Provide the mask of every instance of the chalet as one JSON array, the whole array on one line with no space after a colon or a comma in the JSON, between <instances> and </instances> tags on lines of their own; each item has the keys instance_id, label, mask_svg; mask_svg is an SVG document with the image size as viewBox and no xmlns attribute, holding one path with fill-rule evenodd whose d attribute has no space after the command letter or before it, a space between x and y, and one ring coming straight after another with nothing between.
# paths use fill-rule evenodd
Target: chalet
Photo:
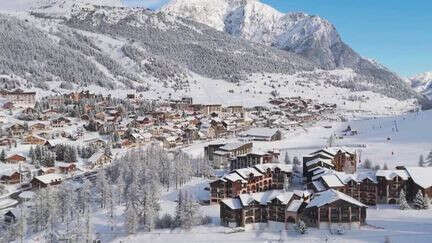
<instances>
[{"instance_id":1,"label":"chalet","mask_svg":"<svg viewBox=\"0 0 432 243\"><path fill-rule=\"evenodd\" d=\"M84 143L88 146L92 146L99 149L104 148L106 146L106 142L104 140L97 138L92 138L94 139L89 139L84 141Z\"/></svg>"},{"instance_id":2,"label":"chalet","mask_svg":"<svg viewBox=\"0 0 432 243\"><path fill-rule=\"evenodd\" d=\"M11 102L6 102L2 104L1 103L1 107L6 110L13 110L15 107L13 103Z\"/></svg>"},{"instance_id":3,"label":"chalet","mask_svg":"<svg viewBox=\"0 0 432 243\"><path fill-rule=\"evenodd\" d=\"M44 144L47 148L51 150L55 148L58 145L64 144L66 142L62 139L50 139L52 140L47 140Z\"/></svg>"},{"instance_id":4,"label":"chalet","mask_svg":"<svg viewBox=\"0 0 432 243\"><path fill-rule=\"evenodd\" d=\"M51 118L59 115L59 114L56 110L52 109L45 109L47 110L43 110L41 116L40 114L40 119L45 120L47 120Z\"/></svg>"},{"instance_id":5,"label":"chalet","mask_svg":"<svg viewBox=\"0 0 432 243\"><path fill-rule=\"evenodd\" d=\"M53 173L48 173L50 174L46 174L34 177L31 181L32 187L35 188L43 188L49 186L57 185L62 183L63 179L64 179L62 175Z\"/></svg>"},{"instance_id":6,"label":"chalet","mask_svg":"<svg viewBox=\"0 0 432 243\"><path fill-rule=\"evenodd\" d=\"M265 128L253 128L239 135L256 141L275 141L280 140L282 139L282 135L281 131L277 129Z\"/></svg>"},{"instance_id":7,"label":"chalet","mask_svg":"<svg viewBox=\"0 0 432 243\"><path fill-rule=\"evenodd\" d=\"M358 172L354 174L348 174L341 172L336 172L330 170L323 174L317 175L313 177L313 181L307 186L316 192L321 192L326 190L331 189L337 190L346 194L365 204L370 205L376 205L378 201L378 182L374 172Z\"/></svg>"},{"instance_id":8,"label":"chalet","mask_svg":"<svg viewBox=\"0 0 432 243\"><path fill-rule=\"evenodd\" d=\"M221 113L223 109L222 110L222 105L220 104L208 104L210 105L205 105L203 106L202 111L205 115L209 115L213 113L217 114Z\"/></svg>"},{"instance_id":9,"label":"chalet","mask_svg":"<svg viewBox=\"0 0 432 243\"><path fill-rule=\"evenodd\" d=\"M331 189L322 192L314 194L312 198L306 207L303 212L303 218L306 224L312 227L323 228L329 228L338 227L342 225L351 228L358 228L366 223L366 210L367 206L355 199L341 192Z\"/></svg>"},{"instance_id":10,"label":"chalet","mask_svg":"<svg viewBox=\"0 0 432 243\"><path fill-rule=\"evenodd\" d=\"M220 168L227 168L229 164L229 159L234 157L237 156L249 153L252 151L252 143L231 143L227 144L223 144L222 146L217 146L216 144L217 149L214 147L210 145L204 148L206 156L210 160L214 162L214 166ZM211 154L208 153L211 152Z\"/></svg>"},{"instance_id":11,"label":"chalet","mask_svg":"<svg viewBox=\"0 0 432 243\"><path fill-rule=\"evenodd\" d=\"M20 183L21 179L21 173L15 170L6 170L8 171L4 171L0 172L0 180L3 182L7 184L15 184Z\"/></svg>"},{"instance_id":12,"label":"chalet","mask_svg":"<svg viewBox=\"0 0 432 243\"><path fill-rule=\"evenodd\" d=\"M227 112L233 114L238 114L242 115L245 111L244 107L242 106L228 106L226 109Z\"/></svg>"},{"instance_id":13,"label":"chalet","mask_svg":"<svg viewBox=\"0 0 432 243\"><path fill-rule=\"evenodd\" d=\"M69 119L62 117L59 118L51 120L50 124L51 124L52 127L64 127L66 125L70 125L71 121Z\"/></svg>"},{"instance_id":14,"label":"chalet","mask_svg":"<svg viewBox=\"0 0 432 243\"><path fill-rule=\"evenodd\" d=\"M238 169L210 183L210 203L217 203L221 200L228 197L232 198L242 194L259 192L274 189L283 189L285 185L291 181L292 175L292 166L284 164L262 164L254 167Z\"/></svg>"},{"instance_id":15,"label":"chalet","mask_svg":"<svg viewBox=\"0 0 432 243\"><path fill-rule=\"evenodd\" d=\"M4 214L4 223L9 224L13 224L17 222L17 221L21 216L21 215L20 211L16 208L11 208L13 209L8 209Z\"/></svg>"},{"instance_id":16,"label":"chalet","mask_svg":"<svg viewBox=\"0 0 432 243\"><path fill-rule=\"evenodd\" d=\"M68 174L72 172L76 171L77 167L76 169L76 165L75 163L71 163L57 162L56 165L59 168L60 172L60 173L64 174Z\"/></svg>"},{"instance_id":17,"label":"chalet","mask_svg":"<svg viewBox=\"0 0 432 243\"><path fill-rule=\"evenodd\" d=\"M55 109L59 108L65 104L65 99L63 95L54 95L56 96L52 96L46 97L46 99L48 103L51 108Z\"/></svg>"},{"instance_id":18,"label":"chalet","mask_svg":"<svg viewBox=\"0 0 432 243\"><path fill-rule=\"evenodd\" d=\"M281 190L273 190L269 191L240 195L234 198L225 199L220 202L220 216L222 225L233 227L243 227L249 224L256 223L267 223L271 221L276 222L287 223L287 219L291 223L295 222L295 219L305 206L301 198L294 193Z\"/></svg>"},{"instance_id":19,"label":"chalet","mask_svg":"<svg viewBox=\"0 0 432 243\"><path fill-rule=\"evenodd\" d=\"M21 90L18 89L14 91L10 91L2 90L0 92L0 98L4 98L10 102L12 102L15 106L24 107L33 107L36 103L35 99L36 93L34 92L25 92Z\"/></svg>"},{"instance_id":20,"label":"chalet","mask_svg":"<svg viewBox=\"0 0 432 243\"><path fill-rule=\"evenodd\" d=\"M101 151L94 153L87 161L91 168L98 168L103 167L111 163L112 162L112 158L108 155L103 152L104 151Z\"/></svg>"},{"instance_id":21,"label":"chalet","mask_svg":"<svg viewBox=\"0 0 432 243\"><path fill-rule=\"evenodd\" d=\"M407 184L410 178L406 170L377 170L376 175L378 182L378 203L385 203L394 204L399 203L399 197L401 190L407 190Z\"/></svg>"},{"instance_id":22,"label":"chalet","mask_svg":"<svg viewBox=\"0 0 432 243\"><path fill-rule=\"evenodd\" d=\"M310 182L313 175L313 170L318 167L320 168L324 167L328 168L329 167L334 170L351 174L356 172L357 166L357 154L345 148L332 147L319 150L308 155L303 158L303 176Z\"/></svg>"},{"instance_id":23,"label":"chalet","mask_svg":"<svg viewBox=\"0 0 432 243\"><path fill-rule=\"evenodd\" d=\"M15 142L15 141L10 138L2 138L4 139L0 139L0 146L9 146L9 147L13 145Z\"/></svg>"},{"instance_id":24,"label":"chalet","mask_svg":"<svg viewBox=\"0 0 432 243\"><path fill-rule=\"evenodd\" d=\"M30 130L34 132L37 131L43 131L47 129L47 126L43 123L36 123L34 124L30 126L29 125Z\"/></svg>"},{"instance_id":25,"label":"chalet","mask_svg":"<svg viewBox=\"0 0 432 243\"><path fill-rule=\"evenodd\" d=\"M193 103L193 98L189 96L186 96L181 98L181 102L185 104L192 105Z\"/></svg>"},{"instance_id":26,"label":"chalet","mask_svg":"<svg viewBox=\"0 0 432 243\"><path fill-rule=\"evenodd\" d=\"M412 201L415 197L416 193L419 191L425 196L432 198L432 167L406 167L405 169L408 174L409 178L410 177L407 183L407 196L408 200Z\"/></svg>"},{"instance_id":27,"label":"chalet","mask_svg":"<svg viewBox=\"0 0 432 243\"><path fill-rule=\"evenodd\" d=\"M36 135L30 135L26 136L23 140L23 144L40 145L44 145L46 142L46 140Z\"/></svg>"},{"instance_id":28,"label":"chalet","mask_svg":"<svg viewBox=\"0 0 432 243\"><path fill-rule=\"evenodd\" d=\"M230 166L230 170L233 170L242 168L253 167L254 165L270 163L274 163L278 162L279 156L279 152L271 151L263 152L265 151L252 150L252 152L232 158L229 160Z\"/></svg>"},{"instance_id":29,"label":"chalet","mask_svg":"<svg viewBox=\"0 0 432 243\"><path fill-rule=\"evenodd\" d=\"M27 161L25 160L27 159L23 156L16 154L14 154L6 158L6 163L15 164L19 163Z\"/></svg>"},{"instance_id":30,"label":"chalet","mask_svg":"<svg viewBox=\"0 0 432 243\"><path fill-rule=\"evenodd\" d=\"M27 131L26 127L23 125L17 123L7 128L6 130L11 136L16 137L20 137L24 135Z\"/></svg>"}]
</instances>

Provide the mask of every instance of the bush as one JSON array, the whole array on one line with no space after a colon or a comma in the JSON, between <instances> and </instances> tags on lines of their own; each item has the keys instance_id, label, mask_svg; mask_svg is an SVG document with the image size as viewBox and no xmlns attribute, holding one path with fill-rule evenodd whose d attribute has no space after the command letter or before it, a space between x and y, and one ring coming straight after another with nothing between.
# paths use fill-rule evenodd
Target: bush
<instances>
[{"instance_id":1,"label":"bush","mask_svg":"<svg viewBox=\"0 0 432 243\"><path fill-rule=\"evenodd\" d=\"M299 220L296 226L297 233L298 231L301 234L306 234L307 232L307 227L305 223L301 220Z\"/></svg>"},{"instance_id":2,"label":"bush","mask_svg":"<svg viewBox=\"0 0 432 243\"><path fill-rule=\"evenodd\" d=\"M162 217L157 219L156 224L156 228L163 229L168 228L172 228L174 225L172 216L169 214L164 214Z\"/></svg>"}]
</instances>

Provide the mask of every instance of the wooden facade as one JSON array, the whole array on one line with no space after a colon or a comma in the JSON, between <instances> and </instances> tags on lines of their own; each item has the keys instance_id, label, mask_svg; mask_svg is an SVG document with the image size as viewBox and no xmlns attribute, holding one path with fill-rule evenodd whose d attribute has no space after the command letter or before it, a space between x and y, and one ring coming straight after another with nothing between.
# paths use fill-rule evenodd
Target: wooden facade
<instances>
[{"instance_id":1,"label":"wooden facade","mask_svg":"<svg viewBox=\"0 0 432 243\"><path fill-rule=\"evenodd\" d=\"M210 183L210 203L218 203L225 198L233 198L239 195L244 194L260 192L276 189L283 189L286 182L290 182L292 177L292 166L281 164L268 164L266 165L258 165L253 167L236 170L225 176L217 180Z\"/></svg>"},{"instance_id":2,"label":"wooden facade","mask_svg":"<svg viewBox=\"0 0 432 243\"><path fill-rule=\"evenodd\" d=\"M267 152L262 152L254 153L254 152L243 155L238 156L234 158L230 159L229 164L230 162L230 170L233 170L243 168L252 167L255 165L259 164L274 163L278 161L279 157L280 154L277 152L269 151Z\"/></svg>"},{"instance_id":3,"label":"wooden facade","mask_svg":"<svg viewBox=\"0 0 432 243\"><path fill-rule=\"evenodd\" d=\"M358 227L365 224L366 220L366 206L355 199L341 192L332 189L315 194L303 212L303 218L306 224L312 227L323 228L330 228L334 226L340 226L342 225L350 227Z\"/></svg>"}]
</instances>

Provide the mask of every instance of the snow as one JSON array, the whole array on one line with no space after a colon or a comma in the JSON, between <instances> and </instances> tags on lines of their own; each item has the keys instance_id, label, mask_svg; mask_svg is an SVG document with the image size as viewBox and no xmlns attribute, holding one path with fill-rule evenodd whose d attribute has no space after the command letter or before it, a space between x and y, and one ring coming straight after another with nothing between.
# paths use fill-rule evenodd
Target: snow
<instances>
[{"instance_id":1,"label":"snow","mask_svg":"<svg viewBox=\"0 0 432 243\"><path fill-rule=\"evenodd\" d=\"M385 180L392 180L397 176L404 180L407 180L409 177L406 170L379 170L376 172L376 176L379 177L383 177L387 179Z\"/></svg>"},{"instance_id":2,"label":"snow","mask_svg":"<svg viewBox=\"0 0 432 243\"><path fill-rule=\"evenodd\" d=\"M406 170L411 178L416 184L425 189L431 187L432 185L432 167L406 167Z\"/></svg>"},{"instance_id":3,"label":"snow","mask_svg":"<svg viewBox=\"0 0 432 243\"><path fill-rule=\"evenodd\" d=\"M238 148L245 145L247 143L229 143L221 147L219 148L223 150L228 150L228 151L237 149Z\"/></svg>"},{"instance_id":4,"label":"snow","mask_svg":"<svg viewBox=\"0 0 432 243\"><path fill-rule=\"evenodd\" d=\"M47 185L54 182L63 180L64 177L62 175L53 173L49 173L51 174L47 174L35 177L35 179L36 179L42 182Z\"/></svg>"},{"instance_id":5,"label":"snow","mask_svg":"<svg viewBox=\"0 0 432 243\"><path fill-rule=\"evenodd\" d=\"M278 131L279 131L278 129L264 128L252 128L247 131L242 133L241 136L259 137L271 137Z\"/></svg>"},{"instance_id":6,"label":"snow","mask_svg":"<svg viewBox=\"0 0 432 243\"><path fill-rule=\"evenodd\" d=\"M263 173L264 173L268 170L266 169L271 169L272 171L276 168L279 168L281 171L286 172L292 172L293 166L290 164L272 163L267 163L263 164L258 164L253 166L259 171Z\"/></svg>"},{"instance_id":7,"label":"snow","mask_svg":"<svg viewBox=\"0 0 432 243\"><path fill-rule=\"evenodd\" d=\"M333 187L343 187L344 185L339 179L336 175L323 175L325 176L321 176L322 180L328 185L326 186Z\"/></svg>"},{"instance_id":8,"label":"snow","mask_svg":"<svg viewBox=\"0 0 432 243\"><path fill-rule=\"evenodd\" d=\"M272 190L268 191L249 194L243 194L239 195L239 198L243 206L247 206L251 203L253 202L257 202L262 205L265 205L272 200L278 196L284 193L288 193L281 190ZM291 192L290 195L292 196Z\"/></svg>"},{"instance_id":9,"label":"snow","mask_svg":"<svg viewBox=\"0 0 432 243\"><path fill-rule=\"evenodd\" d=\"M230 198L222 200L222 204L223 203L230 208L234 210L239 209L243 208L242 207L241 202L238 198Z\"/></svg>"},{"instance_id":10,"label":"snow","mask_svg":"<svg viewBox=\"0 0 432 243\"><path fill-rule=\"evenodd\" d=\"M305 207L309 208L316 207L321 207L339 200L342 200L360 207L365 207L367 206L363 204L357 200L341 192L337 191L333 189L329 189L329 190L322 192L314 194L314 195L307 206Z\"/></svg>"}]
</instances>

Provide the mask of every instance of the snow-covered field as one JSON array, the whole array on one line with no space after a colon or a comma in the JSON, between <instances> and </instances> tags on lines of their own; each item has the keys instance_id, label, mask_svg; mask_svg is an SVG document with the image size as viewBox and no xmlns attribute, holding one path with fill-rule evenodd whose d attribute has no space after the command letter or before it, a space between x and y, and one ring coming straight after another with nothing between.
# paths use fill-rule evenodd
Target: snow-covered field
<instances>
[{"instance_id":1,"label":"snow-covered field","mask_svg":"<svg viewBox=\"0 0 432 243\"><path fill-rule=\"evenodd\" d=\"M342 139L335 140L336 146L348 146L356 150L359 154L361 160L370 159L373 164L377 164L382 166L386 164L391 168L397 165L406 165L417 166L420 154L426 155L432 150L432 133L430 129L432 122L432 111L424 111L426 112L412 113L391 117L364 118L359 120L346 122L324 123L320 123L312 127L286 132L282 140L273 142L254 142L254 147L265 149L274 149L281 150L283 159L285 151L289 154L291 158L295 156L301 158L305 155L326 145L329 137L333 134L339 135L349 124L353 130L358 130L359 135L353 136L346 136ZM207 143L201 144L197 143L184 150L194 156L198 156L203 153L203 148ZM323 127L329 125L333 127L330 129ZM233 141L233 138L226 141Z\"/></svg>"}]
</instances>

